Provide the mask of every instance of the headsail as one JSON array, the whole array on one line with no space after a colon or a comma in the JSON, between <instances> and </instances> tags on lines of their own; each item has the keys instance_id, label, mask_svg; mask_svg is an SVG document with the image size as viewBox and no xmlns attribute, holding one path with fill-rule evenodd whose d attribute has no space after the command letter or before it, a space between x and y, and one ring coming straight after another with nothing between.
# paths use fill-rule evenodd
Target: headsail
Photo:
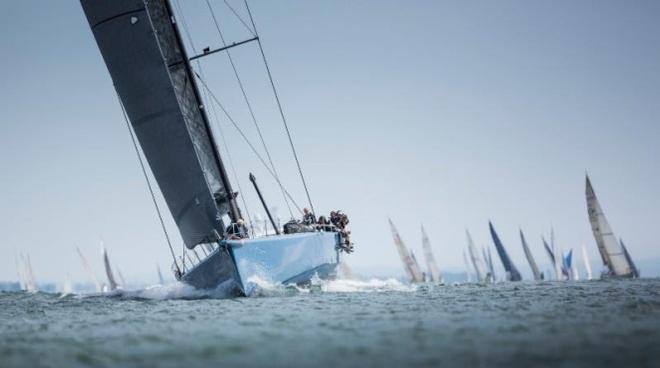
<instances>
[{"instance_id":1,"label":"headsail","mask_svg":"<svg viewBox=\"0 0 660 368\"><path fill-rule=\"evenodd\" d=\"M175 222L187 247L192 248L201 243L217 241L217 234L222 234L224 229L220 218L231 210L236 213L234 197L212 135L191 67L177 29L172 12L166 0L134 0L112 1L80 0L117 92Z\"/></svg>"},{"instance_id":2,"label":"headsail","mask_svg":"<svg viewBox=\"0 0 660 368\"><path fill-rule=\"evenodd\" d=\"M402 240L391 219L388 219L396 247L407 274L412 282L423 282L423 277L419 269L414 266L414 262L406 247Z\"/></svg>"},{"instance_id":3,"label":"headsail","mask_svg":"<svg viewBox=\"0 0 660 368\"><path fill-rule=\"evenodd\" d=\"M595 239L604 264L608 269L610 276L634 276L634 271L625 253L623 246L617 241L598 201L588 176L586 178L586 197L588 213L593 233Z\"/></svg>"},{"instance_id":4,"label":"headsail","mask_svg":"<svg viewBox=\"0 0 660 368\"><path fill-rule=\"evenodd\" d=\"M472 239L471 235L466 228L466 235L468 250L472 264L475 270L478 282L482 282L487 281L487 277L488 273L487 268L484 262L479 255L475 245Z\"/></svg>"},{"instance_id":5,"label":"headsail","mask_svg":"<svg viewBox=\"0 0 660 368\"><path fill-rule=\"evenodd\" d=\"M440 271L433 254L429 238L428 237L422 224L421 230L422 234L422 242L428 273L431 281L440 282L442 281L442 277Z\"/></svg>"},{"instance_id":6,"label":"headsail","mask_svg":"<svg viewBox=\"0 0 660 368\"><path fill-rule=\"evenodd\" d=\"M639 270L638 270L629 254L622 239L620 239L620 243L624 251L624 253L629 264L633 272L633 277L638 278L639 278Z\"/></svg>"},{"instance_id":7,"label":"headsail","mask_svg":"<svg viewBox=\"0 0 660 368\"><path fill-rule=\"evenodd\" d=\"M418 275L419 275L419 281L417 282L421 282L426 281L424 275L424 274L421 270L421 269L412 249L409 249L410 258L412 259L412 265L413 274Z\"/></svg>"},{"instance_id":8,"label":"headsail","mask_svg":"<svg viewBox=\"0 0 660 368\"><path fill-rule=\"evenodd\" d=\"M488 268L491 274L491 279L494 283L496 280L496 275L494 270L494 266L490 249L490 247L488 247L487 252L487 262Z\"/></svg>"},{"instance_id":9,"label":"headsail","mask_svg":"<svg viewBox=\"0 0 660 368\"><path fill-rule=\"evenodd\" d=\"M511 260L503 245L496 232L491 222L489 220L489 227L492 238L501 260L504 268L508 275L508 281L518 281L523 280L519 272Z\"/></svg>"},{"instance_id":10,"label":"headsail","mask_svg":"<svg viewBox=\"0 0 660 368\"><path fill-rule=\"evenodd\" d=\"M530 265L533 274L534 280L541 280L541 274L536 263L530 250L528 246L522 230L520 229L519 231L522 244L525 255Z\"/></svg>"}]
</instances>

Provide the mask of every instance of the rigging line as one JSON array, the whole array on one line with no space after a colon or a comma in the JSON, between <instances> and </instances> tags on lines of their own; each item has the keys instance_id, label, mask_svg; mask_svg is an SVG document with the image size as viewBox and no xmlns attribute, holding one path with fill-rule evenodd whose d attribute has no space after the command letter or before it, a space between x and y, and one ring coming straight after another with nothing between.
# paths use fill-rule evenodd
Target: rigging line
<instances>
[{"instance_id":1,"label":"rigging line","mask_svg":"<svg viewBox=\"0 0 660 368\"><path fill-rule=\"evenodd\" d=\"M273 178L281 185L278 178L274 174L265 161L252 144L249 140L245 134L240 128L214 94L209 88L205 81L201 78L199 74L195 73L195 74L209 94L214 102L218 105L225 115L239 133L243 139L264 167ZM303 212L297 203L286 189L284 188L285 193L289 199L294 205L298 211L302 214Z\"/></svg>"},{"instance_id":2,"label":"rigging line","mask_svg":"<svg viewBox=\"0 0 660 368\"><path fill-rule=\"evenodd\" d=\"M256 30L251 29L248 25L242 18L228 2L227 0L223 0L225 4L230 10L252 35L254 37L256 37Z\"/></svg>"},{"instance_id":3,"label":"rigging line","mask_svg":"<svg viewBox=\"0 0 660 368\"><path fill-rule=\"evenodd\" d=\"M315 213L314 207L312 203L308 188L294 144L292 138L282 107L274 82L262 45L261 41L258 37L258 33L247 0L244 0L245 5L253 28L255 32L255 37L257 37L257 41L259 48L269 79L277 104L288 138L298 169L301 180L305 190L308 202L313 213Z\"/></svg>"},{"instance_id":4,"label":"rigging line","mask_svg":"<svg viewBox=\"0 0 660 368\"><path fill-rule=\"evenodd\" d=\"M181 21L182 26L194 53L196 50L192 37L190 33L181 7L178 0L175 0L175 5L176 9L179 14ZM225 147L229 161L233 171L233 175L236 181L238 187L239 193L243 193L240 182L238 179L235 168L230 155L228 146L224 137L221 133L221 138ZM252 220L250 216L249 210L245 201L244 195L241 195L241 199L242 201L251 226L252 228ZM200 60L196 60L197 67L199 70L201 75L204 76L204 71L201 64ZM220 125L216 113L216 124L221 132L221 130ZM216 143L215 149L220 153L220 148ZM203 92L206 97L207 88ZM211 105L212 109L214 109L212 103Z\"/></svg>"},{"instance_id":5,"label":"rigging line","mask_svg":"<svg viewBox=\"0 0 660 368\"><path fill-rule=\"evenodd\" d=\"M246 202L244 193L242 189L232 157L230 153L230 150L224 135L222 129L217 113L215 109L215 105L212 103L210 104L211 108L211 115L220 134L221 139L225 149L232 173L237 184L241 199L247 215L250 227L254 235L254 227L252 217L249 210ZM206 89L204 89L204 96L208 95Z\"/></svg>"},{"instance_id":6,"label":"rigging line","mask_svg":"<svg viewBox=\"0 0 660 368\"><path fill-rule=\"evenodd\" d=\"M279 178L279 176L269 151L266 144L252 107L250 103L242 81L239 75L230 51L226 49L227 56L242 93L244 99L255 127L274 174ZM224 48L226 45L225 39L221 30L217 19L210 3L209 0L206 0L206 2ZM293 212L284 192L284 188L280 185L282 195L292 219L294 218ZM277 183L280 183L279 179Z\"/></svg>"},{"instance_id":7,"label":"rigging line","mask_svg":"<svg viewBox=\"0 0 660 368\"><path fill-rule=\"evenodd\" d=\"M124 106L118 93L117 95L122 111L125 120L127 128L130 134L133 145L140 164L141 169L145 179L154 205L162 228L164 234L174 262L177 271L180 275L181 270L179 268L169 235L168 233L160 210L150 181L142 158L132 129Z\"/></svg>"}]
</instances>

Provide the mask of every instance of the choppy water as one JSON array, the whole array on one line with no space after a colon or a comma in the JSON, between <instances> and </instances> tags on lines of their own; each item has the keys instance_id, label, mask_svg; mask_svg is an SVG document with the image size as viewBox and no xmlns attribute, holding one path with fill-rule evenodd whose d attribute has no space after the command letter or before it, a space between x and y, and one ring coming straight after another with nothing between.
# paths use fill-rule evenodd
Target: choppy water
<instances>
[{"instance_id":1,"label":"choppy water","mask_svg":"<svg viewBox=\"0 0 660 368\"><path fill-rule=\"evenodd\" d=\"M491 285L456 285L411 287L392 280L363 282L342 280L317 285L308 290L266 286L254 297L234 299L214 299L215 295L203 295L178 284L106 296L64 296L40 293L0 293L0 366L51 367L89 366L263 366L482 366L486 367L535 366L660 366L660 279L633 281L601 281L566 283L514 283Z\"/></svg>"}]
</instances>

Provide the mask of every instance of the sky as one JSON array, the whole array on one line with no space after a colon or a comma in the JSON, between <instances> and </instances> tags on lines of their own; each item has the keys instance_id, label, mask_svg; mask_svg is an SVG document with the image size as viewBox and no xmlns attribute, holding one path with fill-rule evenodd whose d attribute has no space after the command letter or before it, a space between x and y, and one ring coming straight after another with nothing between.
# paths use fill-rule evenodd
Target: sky
<instances>
[{"instance_id":1,"label":"sky","mask_svg":"<svg viewBox=\"0 0 660 368\"><path fill-rule=\"evenodd\" d=\"M660 276L660 250L654 231L660 222L660 176L657 161L660 156L660 7L657 1L254 1L250 4L300 158L317 214L339 208L348 214L356 249L347 262L361 274L403 273L387 222L391 217L407 245L421 255L420 225L424 223L441 270L462 271L466 228L480 246L492 245L487 225L491 219L517 267L529 275L517 231L522 228L541 269L550 269L540 241L554 227L557 243L565 250L586 244L594 270L600 270L599 258L588 220L584 195L587 171L610 223L647 276ZM88 280L75 250L79 246L99 276L102 272L100 240L104 240L112 261L127 279L143 282L156 281L156 265L168 270L171 260L109 76L78 1L6 1L0 14L1 76L0 111L0 280L16 280L16 255L29 253L37 280L61 282L68 276L77 281ZM231 49L283 183L302 206L305 198L256 44ZM221 117L213 129L225 137L238 182L252 214L262 212L247 177L254 172L267 200L284 220L289 216L276 185L227 121ZM225 54L204 57L200 65L206 81L254 143L259 143ZM176 2L178 17L184 19L193 42L186 41L190 52L221 46L204 0ZM251 37L223 3L215 0L213 7L228 43ZM182 244L167 210L164 218L179 250ZM228 0L244 18L245 10L241 1Z\"/></svg>"}]
</instances>

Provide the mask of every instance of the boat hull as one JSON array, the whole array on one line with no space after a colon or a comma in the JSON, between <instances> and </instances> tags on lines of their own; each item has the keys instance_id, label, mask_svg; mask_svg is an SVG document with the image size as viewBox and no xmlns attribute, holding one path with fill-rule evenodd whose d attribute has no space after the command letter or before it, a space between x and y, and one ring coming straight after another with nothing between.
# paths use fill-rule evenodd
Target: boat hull
<instances>
[{"instance_id":1,"label":"boat hull","mask_svg":"<svg viewBox=\"0 0 660 368\"><path fill-rule=\"evenodd\" d=\"M338 245L341 240L339 233L329 232L312 232L251 239L224 241L220 247L183 276L181 280L199 289L213 289L224 288L234 295L249 295L258 282L281 284L307 284L315 277L330 279L336 277L336 268L340 259Z\"/></svg>"}]
</instances>

